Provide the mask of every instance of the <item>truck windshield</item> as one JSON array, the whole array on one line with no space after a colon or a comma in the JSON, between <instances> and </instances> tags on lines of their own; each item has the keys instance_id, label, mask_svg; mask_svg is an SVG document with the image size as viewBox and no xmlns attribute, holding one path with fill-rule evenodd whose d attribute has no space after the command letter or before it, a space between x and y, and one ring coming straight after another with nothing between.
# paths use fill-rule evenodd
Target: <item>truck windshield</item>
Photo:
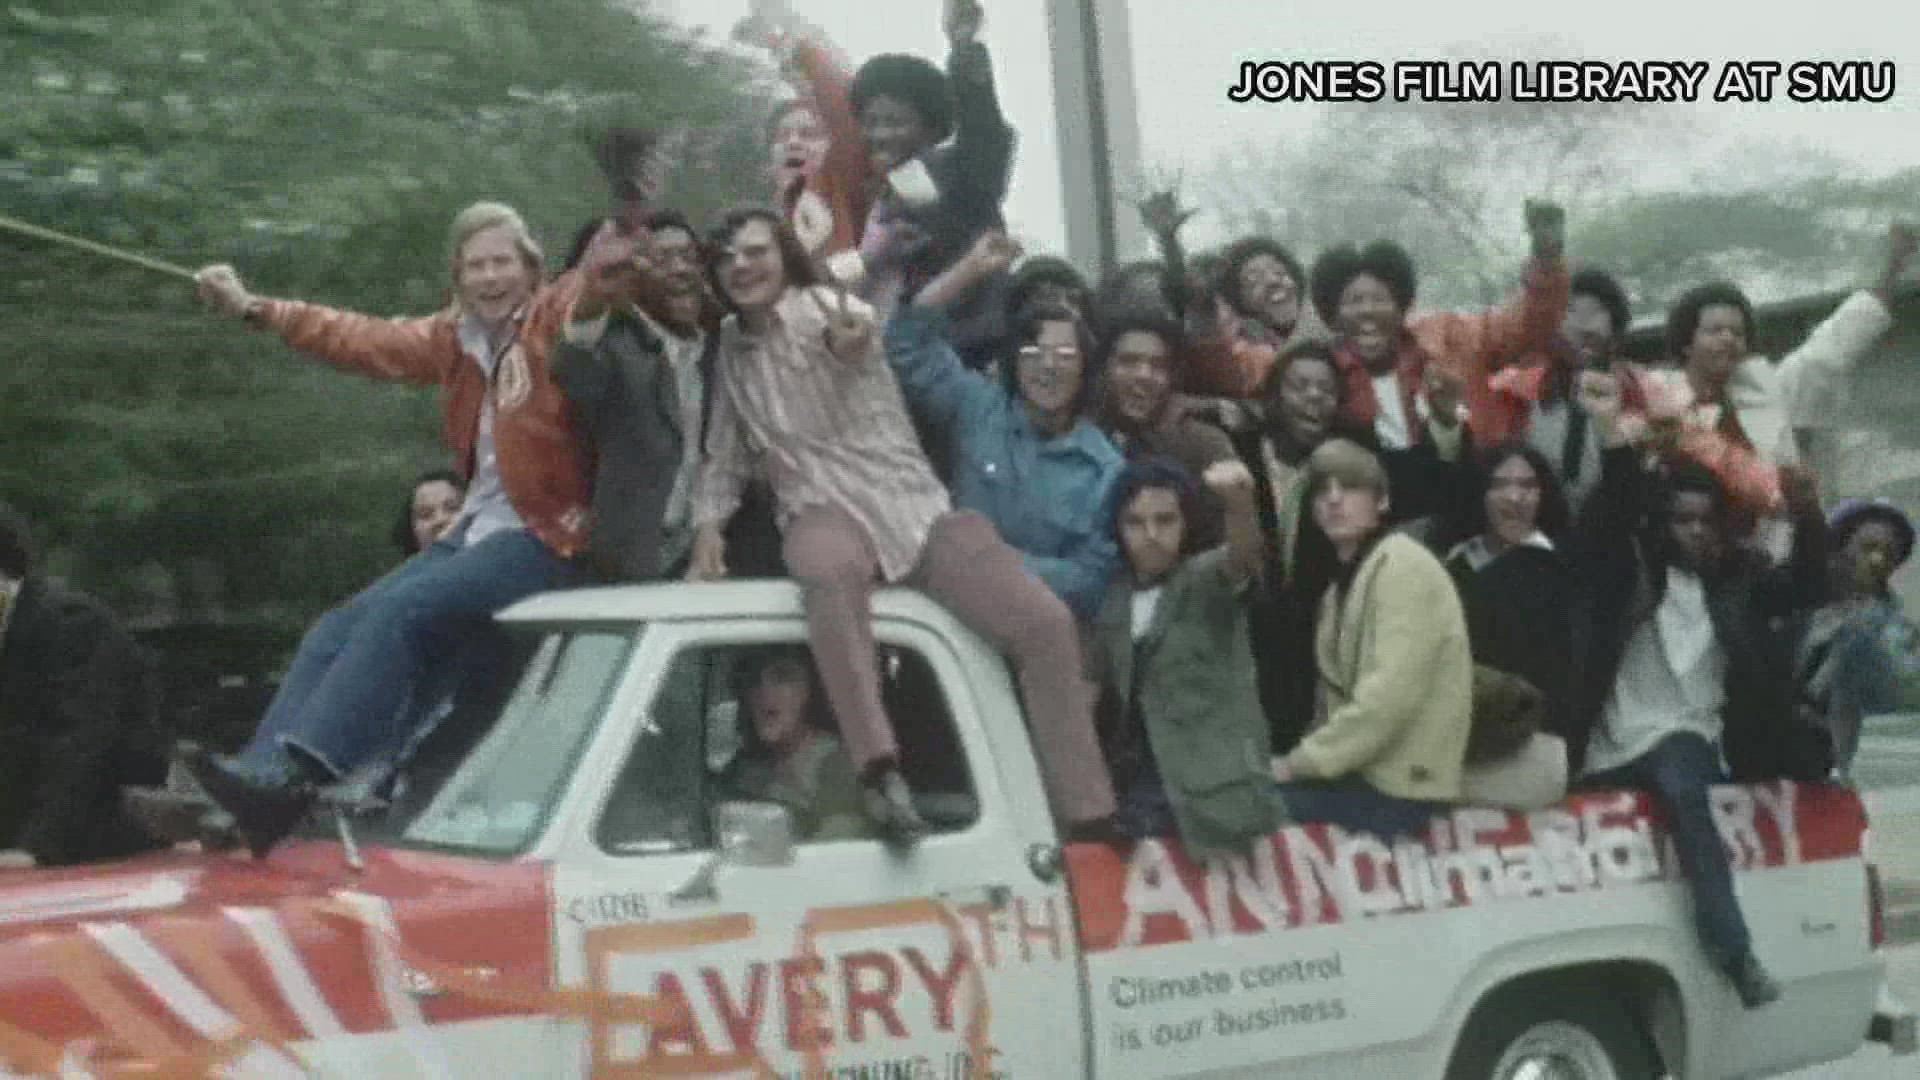
<instances>
[{"instance_id":1,"label":"truck windshield","mask_svg":"<svg viewBox=\"0 0 1920 1080\"><path fill-rule=\"evenodd\" d=\"M543 828L607 706L639 635L630 628L547 633L537 648L490 732L457 768L427 806L401 833L400 842L497 856L513 854L530 846Z\"/></svg>"}]
</instances>

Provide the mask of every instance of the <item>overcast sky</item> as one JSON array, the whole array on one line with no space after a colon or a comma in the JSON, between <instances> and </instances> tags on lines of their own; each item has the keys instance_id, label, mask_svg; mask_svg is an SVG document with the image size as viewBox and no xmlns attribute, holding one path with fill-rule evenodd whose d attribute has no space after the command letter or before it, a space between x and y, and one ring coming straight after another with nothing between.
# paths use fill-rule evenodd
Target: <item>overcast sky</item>
<instances>
[{"instance_id":1,"label":"overcast sky","mask_svg":"<svg viewBox=\"0 0 1920 1080\"><path fill-rule=\"evenodd\" d=\"M1642 172L1652 183L1675 182L1729 159L1735 145L1757 138L1802 143L1876 174L1920 164L1920 5L1907 0L1824 0L1763 10L1751 0L1622 0L1553 9L1537 0L1461 0L1421 7L1370 5L1363 20L1347 5L1278 3L1273 0L1130 0L1128 6L1143 147L1149 164L1197 172L1240 142L1297 139L1317 121L1315 105L1230 103L1225 97L1242 60L1311 58L1391 61L1435 57L1457 47L1497 55L1548 40L1570 59L1703 60L1744 60L1869 59L1896 63L1897 93L1886 104L1793 104L1700 104L1690 138ZM1063 250L1065 235L1055 137L1046 10L1044 0L987 0L986 40L994 56L1002 102L1022 138L1007 211L1013 229L1037 249ZM944 55L939 0L789 0L795 9L820 25L857 61L879 52L907 50L938 60ZM659 10L723 37L749 7L749 0L656 0Z\"/></svg>"}]
</instances>

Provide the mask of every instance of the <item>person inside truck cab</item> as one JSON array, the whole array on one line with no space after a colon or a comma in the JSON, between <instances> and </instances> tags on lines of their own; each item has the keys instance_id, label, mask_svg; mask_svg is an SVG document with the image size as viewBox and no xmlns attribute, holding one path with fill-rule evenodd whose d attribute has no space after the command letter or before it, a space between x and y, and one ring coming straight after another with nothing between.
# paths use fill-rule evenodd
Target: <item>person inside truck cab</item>
<instances>
[{"instance_id":1,"label":"person inside truck cab","mask_svg":"<svg viewBox=\"0 0 1920 1080\"><path fill-rule=\"evenodd\" d=\"M219 758L199 747L183 747L182 762L213 800L229 812L255 853L264 853L293 829L312 804L317 788L400 753L421 714L403 707L423 683L491 627L492 614L520 599L566 583L586 542L589 484L569 405L548 374L548 353L576 289L573 276L542 285L542 252L520 215L505 205L482 202L465 208L451 224L448 255L455 300L446 310L424 317L391 320L250 293L230 266L208 266L197 274L203 299L219 311L280 336L287 344L344 370L382 380L441 386L446 437L471 484L459 518L445 536L312 625L251 742L239 758Z\"/></svg>"},{"instance_id":2,"label":"person inside truck cab","mask_svg":"<svg viewBox=\"0 0 1920 1080\"><path fill-rule=\"evenodd\" d=\"M1016 351L995 378L967 369L948 340L947 310L1009 264L1019 250L1001 233L994 230L897 312L885 328L886 355L909 405L950 455L955 505L982 514L1020 554L1028 572L1047 584L1081 619L1094 616L1119 558L1107 521L1112 488L1125 461L1120 452L1086 414L1096 380L1091 369L1095 345L1086 321L1066 307L1041 305L1015 317Z\"/></svg>"},{"instance_id":3,"label":"person inside truck cab","mask_svg":"<svg viewBox=\"0 0 1920 1080\"><path fill-rule=\"evenodd\" d=\"M738 714L742 747L721 778L721 788L733 798L780 803L794 815L796 839L807 841L869 837L873 827L862 809L862 795L855 768L832 728L818 674L805 647L771 647L741 673Z\"/></svg>"},{"instance_id":4,"label":"person inside truck cab","mask_svg":"<svg viewBox=\"0 0 1920 1080\"><path fill-rule=\"evenodd\" d=\"M1226 544L1196 553L1191 524L1203 510L1193 476L1171 458L1149 457L1130 464L1120 479L1113 528L1124 552L1125 566L1112 583L1093 632L1092 655L1102 693L1103 743L1121 802L1121 828L1137 837L1178 834L1189 851L1201 856L1242 854L1249 843L1278 827L1280 816L1270 777L1271 749L1248 641L1244 594L1259 573L1262 551L1250 472L1236 460L1210 465L1203 480L1225 508Z\"/></svg>"},{"instance_id":5,"label":"person inside truck cab","mask_svg":"<svg viewBox=\"0 0 1920 1080\"><path fill-rule=\"evenodd\" d=\"M1691 459L1669 463L1657 484L1619 432L1621 388L1615 375L1590 371L1581 374L1582 404L1606 437L1600 486L1586 502L1576 539L1584 601L1585 676L1576 687L1568 748L1582 772L1581 787L1647 790L1670 821L1682 869L1693 890L1696 927L1708 956L1749 1009L1777 1000L1781 989L1758 960L1734 890L1728 856L1710 807L1710 788L1729 779L1743 783L1782 778L1818 782L1828 775L1832 752L1824 733L1795 714L1790 664L1770 620L1792 617L1820 602L1825 582L1825 528L1810 471L1783 469L1780 480L1794 525L1794 551L1786 566L1776 566L1732 527L1728 493L1716 473Z\"/></svg>"},{"instance_id":6,"label":"person inside truck cab","mask_svg":"<svg viewBox=\"0 0 1920 1080\"><path fill-rule=\"evenodd\" d=\"M757 468L769 479L776 498L787 566L802 587L810 644L845 745L859 770L864 808L887 837L912 842L928 830L901 771L901 751L882 701L869 597L879 581L917 587L1011 657L1031 720L1039 762L1058 816L1074 838L1115 840L1113 792L1099 755L1090 689L1083 677L1078 633L1070 609L1039 581L982 515L954 508L914 434L898 384L881 348L872 307L820 282L798 241L774 211L748 208L727 214L712 236L710 273L733 312L724 320L713 375L715 400L705 459L696 487L690 579L717 579L728 573L724 527L739 505L741 490Z\"/></svg>"},{"instance_id":7,"label":"person inside truck cab","mask_svg":"<svg viewBox=\"0 0 1920 1080\"><path fill-rule=\"evenodd\" d=\"M1289 817L1299 821L1326 821L1387 836L1417 833L1425 828L1438 805L1458 800L1471 724L1472 664L1465 618L1451 578L1437 557L1410 536L1387 529L1389 491L1386 471L1377 456L1347 439L1332 439L1316 449L1307 462L1307 501L1314 519L1334 550L1338 566L1318 612L1315 652L1319 699L1316 722L1299 744L1272 764Z\"/></svg>"}]
</instances>

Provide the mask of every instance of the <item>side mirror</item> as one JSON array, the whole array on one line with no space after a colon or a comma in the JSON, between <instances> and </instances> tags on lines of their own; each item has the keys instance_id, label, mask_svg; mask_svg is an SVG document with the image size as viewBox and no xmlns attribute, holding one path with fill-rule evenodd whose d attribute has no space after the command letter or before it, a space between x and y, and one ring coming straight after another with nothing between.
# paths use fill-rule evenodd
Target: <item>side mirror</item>
<instances>
[{"instance_id":1,"label":"side mirror","mask_svg":"<svg viewBox=\"0 0 1920 1080\"><path fill-rule=\"evenodd\" d=\"M768 802L723 802L712 811L716 849L703 863L688 882L668 895L676 901L718 901L717 876L722 865L762 868L788 867L794 860L794 827L791 811L784 805Z\"/></svg>"},{"instance_id":2,"label":"side mirror","mask_svg":"<svg viewBox=\"0 0 1920 1080\"><path fill-rule=\"evenodd\" d=\"M793 864L795 843L793 815L787 806L771 802L724 802L714 810L714 823L718 850L726 862L740 866L766 868L787 866Z\"/></svg>"}]
</instances>

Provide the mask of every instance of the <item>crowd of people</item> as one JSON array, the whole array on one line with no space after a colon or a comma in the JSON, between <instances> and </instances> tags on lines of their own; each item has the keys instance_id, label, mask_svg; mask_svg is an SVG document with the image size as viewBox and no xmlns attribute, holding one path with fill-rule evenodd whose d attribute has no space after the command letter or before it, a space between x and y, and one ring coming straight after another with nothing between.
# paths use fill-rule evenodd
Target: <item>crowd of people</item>
<instances>
[{"instance_id":1,"label":"crowd of people","mask_svg":"<svg viewBox=\"0 0 1920 1080\"><path fill-rule=\"evenodd\" d=\"M1117 844L1175 835L1201 858L1231 855L1285 822L1324 821L1389 837L1420 832L1448 804L1545 807L1580 785L1646 790L1670 820L1708 953L1750 1007L1779 994L1749 944L1707 792L1725 780L1846 780L1864 716L1908 706L1920 693L1920 638L1888 588L1916 533L1891 503L1854 500L1823 516L1818 480L1850 368L1892 326L1892 290L1916 251L1912 230L1890 226L1883 272L1778 363L1752 353L1754 310L1732 283L1693 288L1667 312L1665 367L1625 361L1628 294L1603 267L1568 268L1562 210L1531 202L1516 216L1532 246L1513 301L1480 313L1421 311L1413 260L1391 240L1333 248L1306 265L1276 236L1246 236L1217 253L1187 254L1179 236L1191 212L1165 191L1139 207L1161 257L1090 283L1066 260L1019 251L1000 218L1017 141L998 104L977 3L948 4L946 71L914 55L879 55L854 70L800 20L757 18L740 35L776 55L798 92L769 122L770 203L726 213L705 233L658 199L655 141L628 133L616 211L584 225L557 276L519 212L482 202L455 216L447 249L454 301L435 315L394 321L254 294L224 265L199 274L209 304L345 371L440 387L455 471L423 475L395 533L407 561L313 624L251 743L233 758L190 747L180 761L259 852L289 832L322 786L404 755L488 636L490 615L526 595L571 584L787 575L801 583L810 651L775 658L745 681L743 785L840 835L874 834L907 848L926 831L880 691L869 597L882 584L920 589L1005 653L1016 674L1052 807L1069 840Z\"/></svg>"}]
</instances>

